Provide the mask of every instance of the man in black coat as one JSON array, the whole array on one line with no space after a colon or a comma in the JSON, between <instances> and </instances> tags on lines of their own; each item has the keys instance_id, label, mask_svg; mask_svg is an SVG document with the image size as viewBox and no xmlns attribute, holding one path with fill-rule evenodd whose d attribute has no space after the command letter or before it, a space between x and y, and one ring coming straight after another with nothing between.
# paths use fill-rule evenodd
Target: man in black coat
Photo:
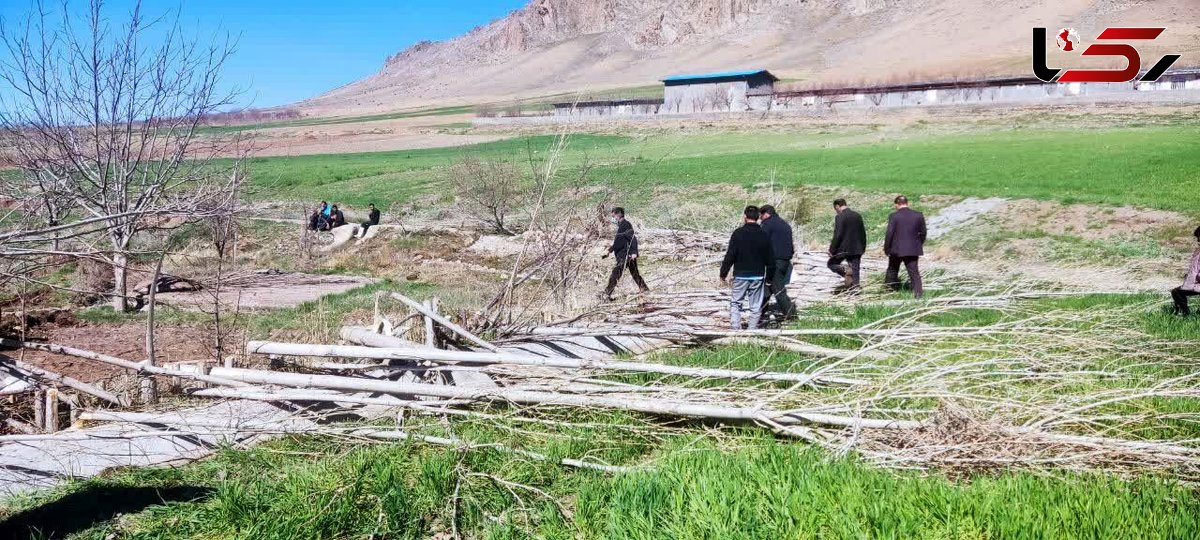
<instances>
[{"instance_id":1,"label":"man in black coat","mask_svg":"<svg viewBox=\"0 0 1200 540\"><path fill-rule=\"evenodd\" d=\"M767 234L770 241L774 258L769 264L766 270L766 288L770 296L764 299L764 307L771 297L775 298L777 308L784 319L789 320L794 319L796 315L795 307L787 293L786 287L790 284L793 270L792 259L794 255L794 244L792 227L782 217L778 216L774 207L768 204L760 207L761 229Z\"/></svg>"},{"instance_id":2,"label":"man in black coat","mask_svg":"<svg viewBox=\"0 0 1200 540\"><path fill-rule=\"evenodd\" d=\"M889 260L885 281L887 287L895 291L900 289L899 268L903 262L909 277L914 295L918 299L924 295L918 261L923 254L923 247L927 234L925 219L922 213L910 209L908 199L902 195L893 200L897 210L889 216L884 251Z\"/></svg>"},{"instance_id":3,"label":"man in black coat","mask_svg":"<svg viewBox=\"0 0 1200 540\"><path fill-rule=\"evenodd\" d=\"M638 252L637 239L632 225L625 218L625 209L618 207L611 210L612 219L617 228L613 243L602 258L607 258L610 253L615 255L615 265L611 272L607 286L601 298L605 300L610 300L624 269L628 268L630 275L641 292L647 292L649 289L639 272L637 264Z\"/></svg>"},{"instance_id":4,"label":"man in black coat","mask_svg":"<svg viewBox=\"0 0 1200 540\"><path fill-rule=\"evenodd\" d=\"M339 208L337 205L333 205L330 216L330 228L335 228L343 226L346 224L344 213Z\"/></svg>"},{"instance_id":5,"label":"man in black coat","mask_svg":"<svg viewBox=\"0 0 1200 540\"><path fill-rule=\"evenodd\" d=\"M368 204L369 212L367 221L361 224L361 234L364 239L366 237L369 227L379 225L381 217L381 213L380 212L373 203Z\"/></svg>"},{"instance_id":6,"label":"man in black coat","mask_svg":"<svg viewBox=\"0 0 1200 540\"><path fill-rule=\"evenodd\" d=\"M828 252L830 256L826 266L831 270L845 279L844 288L847 290L859 288L861 279L861 259L865 251L867 242L865 226L861 215L849 208L847 202L840 198L833 202L835 214L833 237ZM843 262L848 265L849 269L843 268Z\"/></svg>"},{"instance_id":7,"label":"man in black coat","mask_svg":"<svg viewBox=\"0 0 1200 540\"><path fill-rule=\"evenodd\" d=\"M744 211L743 225L732 233L727 250L720 269L720 279L724 284L732 268L733 274L733 281L731 293L730 314L731 327L735 330L741 330L741 314L743 306L748 309L747 328L757 329L763 305L764 281L767 267L775 258L769 236L762 229L758 222L760 211L757 206L747 206Z\"/></svg>"}]
</instances>

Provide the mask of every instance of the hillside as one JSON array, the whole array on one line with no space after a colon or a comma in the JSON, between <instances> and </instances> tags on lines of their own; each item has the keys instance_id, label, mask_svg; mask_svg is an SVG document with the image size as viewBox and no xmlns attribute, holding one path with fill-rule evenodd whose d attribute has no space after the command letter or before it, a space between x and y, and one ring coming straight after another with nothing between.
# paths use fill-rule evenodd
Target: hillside
<instances>
[{"instance_id":1,"label":"hillside","mask_svg":"<svg viewBox=\"0 0 1200 540\"><path fill-rule=\"evenodd\" d=\"M1048 3L1019 0L535 0L506 17L445 42L422 42L389 58L377 74L298 104L310 114L340 114L390 110L418 104L479 101L649 84L668 74L752 67L770 68L785 78L812 80L847 80L1027 72L1031 26L1077 27L1086 40L1105 26L1157 25L1170 28L1153 46L1142 46L1144 56L1168 50L1185 54L1181 64L1194 64L1200 48L1200 14L1193 0L1062 0Z\"/></svg>"}]
</instances>

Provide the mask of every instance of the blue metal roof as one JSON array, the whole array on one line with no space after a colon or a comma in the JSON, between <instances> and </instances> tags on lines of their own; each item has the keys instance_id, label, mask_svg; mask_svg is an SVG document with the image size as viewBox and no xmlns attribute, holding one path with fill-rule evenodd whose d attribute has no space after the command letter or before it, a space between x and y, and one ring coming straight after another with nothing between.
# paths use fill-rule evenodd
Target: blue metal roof
<instances>
[{"instance_id":1,"label":"blue metal roof","mask_svg":"<svg viewBox=\"0 0 1200 540\"><path fill-rule=\"evenodd\" d=\"M749 70L720 72L704 74L682 75L669 76L661 80L663 82L674 82L692 80L717 79L734 78L745 78L761 74L765 74L777 80L768 70L761 69Z\"/></svg>"}]
</instances>

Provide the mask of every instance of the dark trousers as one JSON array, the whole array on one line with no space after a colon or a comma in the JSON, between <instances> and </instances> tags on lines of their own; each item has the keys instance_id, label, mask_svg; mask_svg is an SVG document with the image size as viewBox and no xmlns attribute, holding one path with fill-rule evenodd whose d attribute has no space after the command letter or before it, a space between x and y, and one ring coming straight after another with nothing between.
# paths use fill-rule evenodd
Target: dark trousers
<instances>
[{"instance_id":1,"label":"dark trousers","mask_svg":"<svg viewBox=\"0 0 1200 540\"><path fill-rule=\"evenodd\" d=\"M630 258L623 256L617 256L616 263L611 273L605 292L606 295L611 295L615 289L620 278L624 270L628 268L630 275L640 290L645 291L649 289L639 272L636 258Z\"/></svg>"},{"instance_id":2,"label":"dark trousers","mask_svg":"<svg viewBox=\"0 0 1200 540\"><path fill-rule=\"evenodd\" d=\"M1178 315L1182 315L1186 316L1190 315L1190 309L1188 303L1188 297L1200 295L1200 292L1180 288L1176 288L1171 291L1172 298L1174 303L1174 313Z\"/></svg>"},{"instance_id":3,"label":"dark trousers","mask_svg":"<svg viewBox=\"0 0 1200 540\"><path fill-rule=\"evenodd\" d=\"M766 268L767 292L770 294L764 295L763 304L764 311L771 299L774 298L778 310L784 317L789 318L795 316L796 308L787 293L786 287L790 284L794 264L789 260L777 259L772 265Z\"/></svg>"},{"instance_id":4,"label":"dark trousers","mask_svg":"<svg viewBox=\"0 0 1200 540\"><path fill-rule=\"evenodd\" d=\"M899 269L902 262L905 267L911 283L911 287L916 298L921 298L923 294L922 280L919 268L919 256L902 257L889 256L888 266L885 277L885 285L892 290L900 290Z\"/></svg>"},{"instance_id":5,"label":"dark trousers","mask_svg":"<svg viewBox=\"0 0 1200 540\"><path fill-rule=\"evenodd\" d=\"M827 267L833 272L841 276L845 277L845 271L841 264L844 262L848 263L853 274L853 278L852 282L854 287L860 287L861 271L861 255L834 255L827 261Z\"/></svg>"},{"instance_id":6,"label":"dark trousers","mask_svg":"<svg viewBox=\"0 0 1200 540\"><path fill-rule=\"evenodd\" d=\"M370 226L377 225L370 222L363 222L361 225L361 234L364 239L366 235L368 230Z\"/></svg>"}]
</instances>

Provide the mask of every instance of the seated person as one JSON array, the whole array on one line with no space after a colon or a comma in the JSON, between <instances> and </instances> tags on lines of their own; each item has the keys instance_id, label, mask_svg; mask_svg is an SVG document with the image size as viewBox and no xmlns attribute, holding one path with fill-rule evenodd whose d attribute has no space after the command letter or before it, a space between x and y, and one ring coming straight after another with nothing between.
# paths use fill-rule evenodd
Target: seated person
<instances>
[{"instance_id":1,"label":"seated person","mask_svg":"<svg viewBox=\"0 0 1200 540\"><path fill-rule=\"evenodd\" d=\"M345 218L343 212L339 209L337 205L333 205L330 217L330 228L336 228L342 226L346 224Z\"/></svg>"},{"instance_id":2,"label":"seated person","mask_svg":"<svg viewBox=\"0 0 1200 540\"><path fill-rule=\"evenodd\" d=\"M1178 315L1186 316L1190 315L1190 309L1188 305L1188 297L1193 296L1200 295L1200 245L1191 256L1189 267L1183 283L1180 287L1173 289L1171 293L1174 304L1174 313ZM1192 233L1199 244L1200 242L1200 226Z\"/></svg>"},{"instance_id":3,"label":"seated person","mask_svg":"<svg viewBox=\"0 0 1200 540\"><path fill-rule=\"evenodd\" d=\"M368 220L361 224L361 234L364 239L366 237L369 227L379 225L381 216L380 212L373 203L368 205L369 211Z\"/></svg>"},{"instance_id":4,"label":"seated person","mask_svg":"<svg viewBox=\"0 0 1200 540\"><path fill-rule=\"evenodd\" d=\"M330 210L328 203L322 200L319 206L309 217L309 230L317 231L318 230L326 230L322 228L322 223L329 214Z\"/></svg>"}]
</instances>

